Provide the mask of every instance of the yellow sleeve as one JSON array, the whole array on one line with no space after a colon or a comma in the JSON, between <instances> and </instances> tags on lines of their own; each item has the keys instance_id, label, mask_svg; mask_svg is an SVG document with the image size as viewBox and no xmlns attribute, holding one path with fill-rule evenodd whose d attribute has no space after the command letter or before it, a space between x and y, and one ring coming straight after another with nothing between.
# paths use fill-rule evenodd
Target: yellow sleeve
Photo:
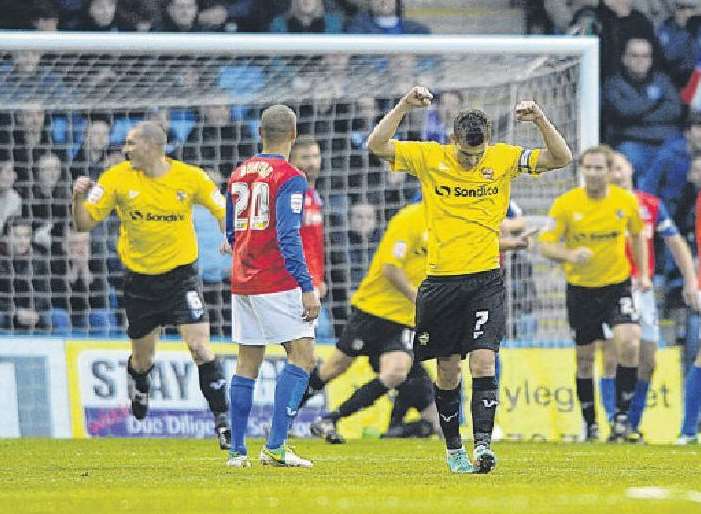
<instances>
[{"instance_id":1,"label":"yellow sleeve","mask_svg":"<svg viewBox=\"0 0 701 514\"><path fill-rule=\"evenodd\" d=\"M378 250L378 255L382 264L388 264L396 266L398 268L403 268L407 258L416 242L412 231L412 227L405 215L401 211L389 223Z\"/></svg>"},{"instance_id":2,"label":"yellow sleeve","mask_svg":"<svg viewBox=\"0 0 701 514\"><path fill-rule=\"evenodd\" d=\"M86 210L95 221L103 221L117 205L117 184L119 183L117 173L111 168L103 173L99 179L97 184L91 189L84 205Z\"/></svg>"},{"instance_id":3,"label":"yellow sleeve","mask_svg":"<svg viewBox=\"0 0 701 514\"><path fill-rule=\"evenodd\" d=\"M513 165L511 172L512 177L515 177L523 173L527 173L530 175L537 175L540 173L537 168L537 165L541 149L538 148L534 149L529 149L518 146L515 146L511 148L517 149L516 159Z\"/></svg>"},{"instance_id":4,"label":"yellow sleeve","mask_svg":"<svg viewBox=\"0 0 701 514\"><path fill-rule=\"evenodd\" d=\"M640 233L643 228L644 223L640 215L640 208L636 197L632 194L628 193L628 195L631 205L630 207L631 211L631 215L628 221L628 229L629 233L634 234Z\"/></svg>"},{"instance_id":5,"label":"yellow sleeve","mask_svg":"<svg viewBox=\"0 0 701 514\"><path fill-rule=\"evenodd\" d=\"M540 234L539 239L540 242L549 243L557 243L561 241L567 230L567 222L566 211L559 197L553 203L548 214L550 221L550 225L545 231Z\"/></svg>"},{"instance_id":6,"label":"yellow sleeve","mask_svg":"<svg viewBox=\"0 0 701 514\"><path fill-rule=\"evenodd\" d=\"M205 171L199 168L195 168L197 176L197 194L195 201L208 209L216 219L220 221L224 219L225 215L225 199L217 186L211 178L207 175Z\"/></svg>"},{"instance_id":7,"label":"yellow sleeve","mask_svg":"<svg viewBox=\"0 0 701 514\"><path fill-rule=\"evenodd\" d=\"M425 169L425 161L423 149L430 143L410 141L399 141L395 140L395 155L392 167L392 171L403 172L407 172L412 175L417 176Z\"/></svg>"}]
</instances>

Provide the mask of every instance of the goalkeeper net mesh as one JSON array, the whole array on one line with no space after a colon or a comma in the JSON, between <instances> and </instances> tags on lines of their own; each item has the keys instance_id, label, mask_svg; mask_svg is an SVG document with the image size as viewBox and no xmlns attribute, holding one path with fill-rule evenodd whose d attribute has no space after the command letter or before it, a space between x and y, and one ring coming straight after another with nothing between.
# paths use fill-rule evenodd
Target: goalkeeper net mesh
<instances>
[{"instance_id":1,"label":"goalkeeper net mesh","mask_svg":"<svg viewBox=\"0 0 701 514\"><path fill-rule=\"evenodd\" d=\"M374 250L391 215L416 197L419 188L413 177L387 173L383 164L367 152L366 139L373 126L412 85L426 85L437 95L433 107L409 114L398 131L399 139L447 141L456 110L466 106L482 108L493 119L493 140L528 146L542 146L536 127L514 121L513 108L519 99L536 99L575 151L579 151L577 95L580 60L575 57L506 54L394 55L324 54L322 48L317 55L160 55L145 51L93 54L20 50L3 53L0 62L0 149L3 168L0 196L13 188L20 197L20 213L10 205L0 205L3 225L12 213L31 220L33 230L32 285L23 283L19 269L0 291L0 301L5 312L2 329L17 333L28 330L58 333L86 331L97 334L123 331L125 322L120 291L122 270L115 249L118 222L113 218L90 234L89 244L71 232L68 225L71 180L82 174L96 178L108 166L119 162L126 132L144 118L158 120L168 129L168 154L202 167L223 185L235 165L259 150L258 121L262 109L273 103L287 103L298 113L299 133L313 135L322 149L322 172L316 186L325 204L327 298L319 336L338 337L347 319L350 297L367 269ZM504 264L508 286L508 335L511 339L544 342L568 339L562 275L555 266L529 251L506 254ZM230 330L227 264L217 257L217 225L203 212L197 212L196 219L207 302L214 335L227 336ZM567 169L538 178L520 177L512 187L512 200L534 221L545 215L553 198L575 184L573 169ZM41 319L30 324L15 314L23 306L35 308ZM85 245L89 251L89 275L76 263L86 259ZM5 247L10 248L12 230L5 226Z\"/></svg>"}]
</instances>

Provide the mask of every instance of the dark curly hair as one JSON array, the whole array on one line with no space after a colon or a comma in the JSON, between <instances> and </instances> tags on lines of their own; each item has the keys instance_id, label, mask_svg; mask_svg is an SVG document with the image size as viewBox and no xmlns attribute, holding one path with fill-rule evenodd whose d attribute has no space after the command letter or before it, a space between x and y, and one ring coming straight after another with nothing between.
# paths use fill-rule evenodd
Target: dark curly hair
<instances>
[{"instance_id":1,"label":"dark curly hair","mask_svg":"<svg viewBox=\"0 0 701 514\"><path fill-rule=\"evenodd\" d=\"M466 144L470 146L478 146L491 137L492 123L484 112L478 109L463 110L457 115L454 121L454 136L457 142L461 144Z\"/></svg>"}]
</instances>

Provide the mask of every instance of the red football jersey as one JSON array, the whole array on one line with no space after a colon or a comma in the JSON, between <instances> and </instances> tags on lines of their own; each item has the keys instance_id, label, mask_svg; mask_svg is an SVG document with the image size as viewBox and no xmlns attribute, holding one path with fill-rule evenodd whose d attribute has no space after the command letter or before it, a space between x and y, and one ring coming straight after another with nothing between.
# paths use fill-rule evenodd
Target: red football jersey
<instances>
[{"instance_id":1,"label":"red football jersey","mask_svg":"<svg viewBox=\"0 0 701 514\"><path fill-rule=\"evenodd\" d=\"M300 229L305 257L314 286L318 286L324 279L325 268L323 216L322 211L323 203L318 193L314 188L310 186L305 193L304 212L302 226Z\"/></svg>"},{"instance_id":2,"label":"red football jersey","mask_svg":"<svg viewBox=\"0 0 701 514\"><path fill-rule=\"evenodd\" d=\"M278 196L286 185L295 184L298 192L292 194L289 199L292 203L292 213L302 214L306 180L304 174L280 157L258 155L247 160L234 170L229 180L227 189L232 213L227 212L227 226L231 225L233 232L231 288L232 293L245 295L274 293L294 289L301 286L286 268L278 237L278 229L286 220L278 219L277 204Z\"/></svg>"}]
</instances>

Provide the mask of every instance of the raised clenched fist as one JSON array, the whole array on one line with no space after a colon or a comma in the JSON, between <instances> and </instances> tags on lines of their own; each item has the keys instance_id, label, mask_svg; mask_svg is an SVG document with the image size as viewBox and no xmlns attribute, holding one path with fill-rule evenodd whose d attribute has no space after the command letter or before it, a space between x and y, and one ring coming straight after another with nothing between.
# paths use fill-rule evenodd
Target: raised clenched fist
<instances>
[{"instance_id":1,"label":"raised clenched fist","mask_svg":"<svg viewBox=\"0 0 701 514\"><path fill-rule=\"evenodd\" d=\"M419 86L415 86L404 96L400 102L402 105L409 109L430 106L433 98L432 93L427 88Z\"/></svg>"}]
</instances>

